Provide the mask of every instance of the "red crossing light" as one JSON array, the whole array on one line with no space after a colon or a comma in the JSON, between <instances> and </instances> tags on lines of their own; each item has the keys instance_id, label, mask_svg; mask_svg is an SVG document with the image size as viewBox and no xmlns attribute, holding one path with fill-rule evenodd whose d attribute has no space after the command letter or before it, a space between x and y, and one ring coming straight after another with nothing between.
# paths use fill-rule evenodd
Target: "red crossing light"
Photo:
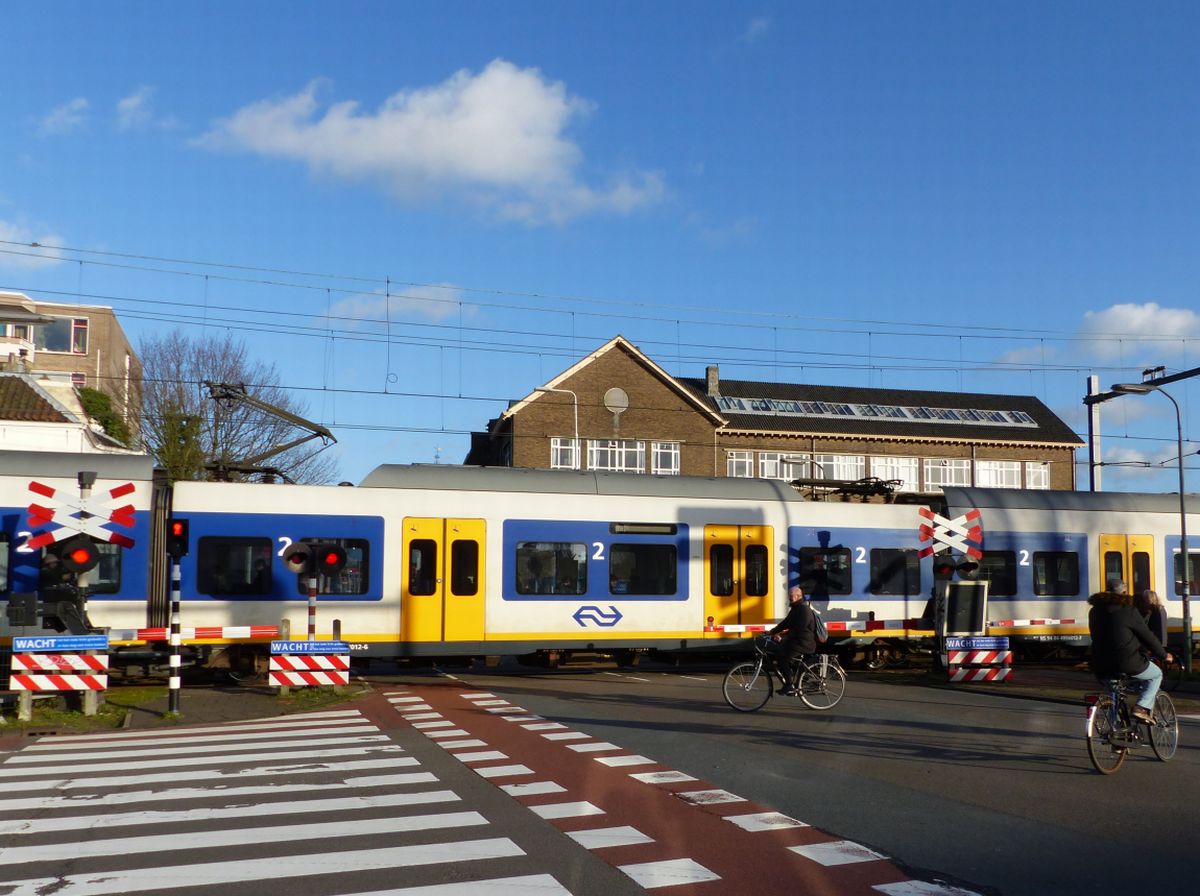
<instances>
[{"instance_id":1,"label":"red crossing light","mask_svg":"<svg viewBox=\"0 0 1200 896\"><path fill-rule=\"evenodd\" d=\"M69 540L63 547L61 556L63 564L72 572L79 573L90 571L99 563L100 555L96 546L88 536L80 535Z\"/></svg>"}]
</instances>

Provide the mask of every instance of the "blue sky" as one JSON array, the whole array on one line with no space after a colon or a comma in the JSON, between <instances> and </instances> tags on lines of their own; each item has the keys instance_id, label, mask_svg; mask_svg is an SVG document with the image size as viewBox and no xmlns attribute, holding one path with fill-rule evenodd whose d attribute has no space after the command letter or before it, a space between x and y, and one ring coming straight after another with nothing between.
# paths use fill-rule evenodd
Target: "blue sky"
<instances>
[{"instance_id":1,"label":"blue sky","mask_svg":"<svg viewBox=\"0 0 1200 896\"><path fill-rule=\"evenodd\" d=\"M113 305L131 337L175 326L233 332L278 369L315 418L335 431L341 476L357 481L379 462L460 462L472 430L619 332L674 375L697 376L715 362L726 378L1035 394L1083 434L1085 377L1136 382L1145 366L1200 367L1200 54L1200 7L1190 4L908 2L904 3L260 2L246 4L72 3L11 5L0 14L6 73L0 94L0 285L41 299ZM1106 468L1105 488L1174 489L1175 424L1169 401L1132 395L1104 405L1104 460L1162 465ZM1200 447L1200 379L1176 384L1190 453Z\"/></svg>"}]
</instances>

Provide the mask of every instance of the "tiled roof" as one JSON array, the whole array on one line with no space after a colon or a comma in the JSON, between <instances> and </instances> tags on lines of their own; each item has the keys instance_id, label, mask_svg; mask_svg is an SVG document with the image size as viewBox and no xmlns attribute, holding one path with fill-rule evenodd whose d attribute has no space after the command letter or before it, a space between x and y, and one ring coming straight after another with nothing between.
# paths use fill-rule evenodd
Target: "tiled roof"
<instances>
[{"instance_id":1,"label":"tiled roof","mask_svg":"<svg viewBox=\"0 0 1200 896\"><path fill-rule=\"evenodd\" d=\"M0 420L31 422L66 423L73 422L61 413L22 376L0 374Z\"/></svg>"},{"instance_id":2,"label":"tiled roof","mask_svg":"<svg viewBox=\"0 0 1200 896\"><path fill-rule=\"evenodd\" d=\"M844 416L832 417L766 413L740 413L719 407L715 399L707 394L705 378L678 378L679 383L697 396L727 420L730 429L758 432L784 432L849 437L942 439L952 441L977 440L1047 444L1082 445L1083 441L1057 416L1036 397L1024 396L795 384L719 379L718 395L728 398L761 399L780 401L823 402L837 404L1013 411L1027 414L1035 423L1031 426L996 425L983 422L951 422L902 420L884 417L867 418Z\"/></svg>"}]
</instances>

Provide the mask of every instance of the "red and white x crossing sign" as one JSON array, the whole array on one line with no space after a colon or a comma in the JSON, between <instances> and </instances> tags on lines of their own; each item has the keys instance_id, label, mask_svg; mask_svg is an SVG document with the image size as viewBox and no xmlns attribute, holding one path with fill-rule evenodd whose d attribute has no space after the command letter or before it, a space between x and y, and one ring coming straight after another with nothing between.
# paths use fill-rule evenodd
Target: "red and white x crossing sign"
<instances>
[{"instance_id":1,"label":"red and white x crossing sign","mask_svg":"<svg viewBox=\"0 0 1200 896\"><path fill-rule=\"evenodd\" d=\"M977 560L982 558L983 530L980 511L976 509L953 519L948 519L925 507L921 507L917 509L922 519L918 525L920 542L932 541L932 544L921 549L918 557L923 557L953 548Z\"/></svg>"},{"instance_id":2,"label":"red and white x crossing sign","mask_svg":"<svg viewBox=\"0 0 1200 896\"><path fill-rule=\"evenodd\" d=\"M28 548L37 548L64 540L80 533L93 536L99 540L126 548L133 547L136 542L128 536L106 528L111 524L131 528L134 524L135 507L131 504L114 507L114 503L135 491L136 487L131 483L122 484L106 492L84 497L64 494L50 486L34 481L29 484L29 490L45 499L47 504L32 503L28 506L29 524L35 528L50 526L57 527L33 536L28 543Z\"/></svg>"}]
</instances>

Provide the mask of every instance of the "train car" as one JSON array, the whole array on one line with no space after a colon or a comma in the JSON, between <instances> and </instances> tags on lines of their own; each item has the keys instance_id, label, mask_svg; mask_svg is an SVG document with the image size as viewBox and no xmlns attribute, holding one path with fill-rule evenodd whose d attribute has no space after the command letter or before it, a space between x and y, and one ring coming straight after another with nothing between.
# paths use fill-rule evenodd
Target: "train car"
<instances>
[{"instance_id":1,"label":"train car","mask_svg":"<svg viewBox=\"0 0 1200 896\"><path fill-rule=\"evenodd\" d=\"M1179 495L1162 494L1103 493L998 489L946 488L948 512L960 518L972 513L979 528L980 565L977 576L988 580L990 629L993 634L1009 635L1029 649L1034 643L1087 645L1087 596L1103 589L1114 576L1124 582L1131 594L1155 589L1167 607L1171 637L1177 647L1183 643L1183 565ZM1197 593L1200 552L1189 545L1190 573L1189 596ZM1188 512L1187 530L1200 534L1200 517ZM1189 506L1196 507L1197 498L1192 495Z\"/></svg>"},{"instance_id":2,"label":"train car","mask_svg":"<svg viewBox=\"0 0 1200 896\"><path fill-rule=\"evenodd\" d=\"M443 466L381 465L357 487L185 482L157 486L149 459L0 452L0 599L35 589L59 547L83 527L102 545L102 564L86 576L89 620L127 650L163 636L168 595L162 529L168 515L188 521L189 549L180 564L184 638L219 664L254 667L272 635L308 636L309 581L288 568L285 557L294 543L335 544L345 553L344 567L315 576L315 637L339 637L359 657L462 657L540 653L553 658L574 651L693 651L723 648L785 615L787 586L799 582L821 611L839 648L849 649L931 634L931 598L941 580L973 566L990 584L992 632L1023 640L1080 646L1086 641L1086 597L1116 573L1134 590L1153 587L1166 599L1177 632L1183 617L1178 585L1179 520L1172 497L948 488L944 506L806 501L785 482ZM79 500L82 467L98 474L85 506ZM0 628L0 639L29 632ZM30 509L44 499L61 508Z\"/></svg>"}]
</instances>

